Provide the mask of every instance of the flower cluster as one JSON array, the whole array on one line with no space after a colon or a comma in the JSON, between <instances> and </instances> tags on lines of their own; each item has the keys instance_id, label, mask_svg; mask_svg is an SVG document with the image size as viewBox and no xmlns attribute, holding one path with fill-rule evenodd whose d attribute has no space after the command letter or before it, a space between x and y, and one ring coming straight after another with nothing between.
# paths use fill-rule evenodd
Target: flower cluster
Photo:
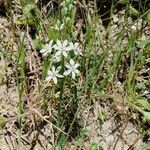
<instances>
[{"instance_id":1,"label":"flower cluster","mask_svg":"<svg viewBox=\"0 0 150 150\"><path fill-rule=\"evenodd\" d=\"M49 72L47 74L46 81L54 80L53 81L56 85L57 83L57 79L59 78L63 78L65 76L71 75L72 79L76 80L75 79L77 73L77 75L80 73L78 69L79 65L78 63L74 63L76 62L70 57L73 56L69 54L74 53L73 57L74 56L78 56L81 55L82 57L82 52L80 48L79 47L79 43L76 42L76 43L69 42L66 40L63 41L57 40L54 45L54 41L52 39L50 42L43 47L40 51L44 57L48 56L50 54L52 55L53 61L52 69L47 71ZM62 59L64 62L64 67L63 72L64 73L60 74L62 66L61 65ZM59 67L54 67L57 66Z\"/></svg>"}]
</instances>

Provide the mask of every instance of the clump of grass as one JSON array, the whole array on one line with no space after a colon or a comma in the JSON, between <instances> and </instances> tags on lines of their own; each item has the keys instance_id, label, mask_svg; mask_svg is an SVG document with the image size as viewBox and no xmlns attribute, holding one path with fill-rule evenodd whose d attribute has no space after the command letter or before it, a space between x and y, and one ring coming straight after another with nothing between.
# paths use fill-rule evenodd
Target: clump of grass
<instances>
[{"instance_id":1,"label":"clump of grass","mask_svg":"<svg viewBox=\"0 0 150 150\"><path fill-rule=\"evenodd\" d=\"M79 120L83 117L78 117L78 113L88 105L97 101L101 103L104 103L101 97L111 100L109 103L124 106L126 106L130 120L135 120L137 119L141 121L141 126L150 121L150 104L147 95L150 93L146 93L146 96L138 93L138 83L142 81L148 83L149 81L149 76L144 79L144 76L139 75L141 70L149 63L149 50L150 40L148 36L142 39L145 31L144 29L149 30L149 10L138 8L128 1L122 1L118 2L112 1L109 13L109 18L104 18L109 20L107 27L103 26L99 10L96 1L92 2L83 0L82 2L69 0L64 0L57 3L58 6L56 10L50 10L46 15L43 12L44 7L40 10L38 2L29 2L21 1L21 8L22 12L21 16L17 21L17 23L13 22L13 14L11 13L12 28L14 37L14 42L19 38L15 36L16 29L23 27L24 35L22 39L19 39L16 60L16 84L18 88L19 101L18 102L18 116L21 116L18 120L21 135L26 125L22 116L30 106L26 106L30 103L25 103L24 98L27 93L30 95L29 89L32 84L28 84L28 69L26 58L25 38L30 29L35 46L35 50L31 52L31 56L35 52L41 63L40 70L37 74L33 74L39 78L35 81L38 85L38 90L35 92L38 96L37 100L38 106L34 106L37 111L38 116L42 116L44 119L40 119L34 116L35 122L34 123L38 130L40 128L36 121L39 120L42 127L47 124L52 116L54 131L55 135L53 143L53 149L59 148L64 149L69 141L74 141L80 132L82 127ZM120 29L113 28L115 23L113 21L115 15L119 6L121 6L117 3L122 3L124 11L122 15L122 22L118 25ZM118 91L116 91L116 87L120 87L122 91L120 101L117 100ZM103 114L105 118L100 118L103 122L111 116ZM95 144L91 144L91 149L99 147ZM81 17L83 24L81 24L76 18ZM54 6L53 2L46 4L49 5ZM81 15L77 11L81 9ZM132 114L137 117L133 119ZM49 118L45 122L45 117ZM141 26L137 26L140 22ZM144 90L148 90L146 86ZM112 110L106 110L111 112Z\"/></svg>"}]
</instances>

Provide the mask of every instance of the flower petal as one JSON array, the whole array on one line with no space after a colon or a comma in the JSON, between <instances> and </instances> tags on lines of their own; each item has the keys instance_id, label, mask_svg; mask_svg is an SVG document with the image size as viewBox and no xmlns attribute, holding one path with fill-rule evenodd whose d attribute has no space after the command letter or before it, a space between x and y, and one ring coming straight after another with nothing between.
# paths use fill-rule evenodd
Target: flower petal
<instances>
[{"instance_id":1,"label":"flower petal","mask_svg":"<svg viewBox=\"0 0 150 150\"><path fill-rule=\"evenodd\" d=\"M62 45L61 41L59 40L56 41L56 42L59 47L63 46Z\"/></svg>"},{"instance_id":2,"label":"flower petal","mask_svg":"<svg viewBox=\"0 0 150 150\"><path fill-rule=\"evenodd\" d=\"M66 63L65 66L66 68L70 69L71 67L69 63Z\"/></svg>"},{"instance_id":3,"label":"flower petal","mask_svg":"<svg viewBox=\"0 0 150 150\"><path fill-rule=\"evenodd\" d=\"M66 39L63 43L63 47L66 47L68 43L68 41Z\"/></svg>"},{"instance_id":4,"label":"flower petal","mask_svg":"<svg viewBox=\"0 0 150 150\"><path fill-rule=\"evenodd\" d=\"M48 49L44 49L44 48L40 50L40 53L45 53L47 50Z\"/></svg>"},{"instance_id":5,"label":"flower petal","mask_svg":"<svg viewBox=\"0 0 150 150\"><path fill-rule=\"evenodd\" d=\"M75 79L75 74L76 73L72 72L72 78Z\"/></svg>"},{"instance_id":6,"label":"flower petal","mask_svg":"<svg viewBox=\"0 0 150 150\"><path fill-rule=\"evenodd\" d=\"M56 85L57 83L57 77L54 77L53 80Z\"/></svg>"},{"instance_id":7,"label":"flower petal","mask_svg":"<svg viewBox=\"0 0 150 150\"><path fill-rule=\"evenodd\" d=\"M77 49L79 45L79 44L77 41L74 45Z\"/></svg>"},{"instance_id":8,"label":"flower petal","mask_svg":"<svg viewBox=\"0 0 150 150\"><path fill-rule=\"evenodd\" d=\"M76 69L74 72L77 74L80 74L79 70Z\"/></svg>"},{"instance_id":9,"label":"flower petal","mask_svg":"<svg viewBox=\"0 0 150 150\"><path fill-rule=\"evenodd\" d=\"M53 48L57 50L61 49L60 48L59 46L55 44L54 46L53 44Z\"/></svg>"},{"instance_id":10,"label":"flower petal","mask_svg":"<svg viewBox=\"0 0 150 150\"><path fill-rule=\"evenodd\" d=\"M64 76L60 74L57 74L58 79L59 78L63 78Z\"/></svg>"},{"instance_id":11,"label":"flower petal","mask_svg":"<svg viewBox=\"0 0 150 150\"><path fill-rule=\"evenodd\" d=\"M55 55L57 57L59 57L61 55L61 51L57 51Z\"/></svg>"},{"instance_id":12,"label":"flower petal","mask_svg":"<svg viewBox=\"0 0 150 150\"><path fill-rule=\"evenodd\" d=\"M66 59L68 55L66 52L66 51L63 51L63 55Z\"/></svg>"},{"instance_id":13,"label":"flower petal","mask_svg":"<svg viewBox=\"0 0 150 150\"><path fill-rule=\"evenodd\" d=\"M58 73L61 69L61 66L59 66L56 70Z\"/></svg>"},{"instance_id":14,"label":"flower petal","mask_svg":"<svg viewBox=\"0 0 150 150\"><path fill-rule=\"evenodd\" d=\"M52 72L55 72L55 68L56 67L52 66Z\"/></svg>"},{"instance_id":15,"label":"flower petal","mask_svg":"<svg viewBox=\"0 0 150 150\"><path fill-rule=\"evenodd\" d=\"M73 60L71 58L70 60L70 64L73 66L75 64Z\"/></svg>"},{"instance_id":16,"label":"flower petal","mask_svg":"<svg viewBox=\"0 0 150 150\"><path fill-rule=\"evenodd\" d=\"M51 45L52 47L53 41L52 39L49 43L50 47Z\"/></svg>"},{"instance_id":17,"label":"flower petal","mask_svg":"<svg viewBox=\"0 0 150 150\"><path fill-rule=\"evenodd\" d=\"M63 75L66 76L70 74L71 72L71 70L66 70Z\"/></svg>"},{"instance_id":18,"label":"flower petal","mask_svg":"<svg viewBox=\"0 0 150 150\"><path fill-rule=\"evenodd\" d=\"M79 64L77 63L73 66L76 68L80 67L79 66Z\"/></svg>"},{"instance_id":19,"label":"flower petal","mask_svg":"<svg viewBox=\"0 0 150 150\"><path fill-rule=\"evenodd\" d=\"M48 70L48 71L47 75L50 76L54 75L53 74L52 71Z\"/></svg>"},{"instance_id":20,"label":"flower petal","mask_svg":"<svg viewBox=\"0 0 150 150\"><path fill-rule=\"evenodd\" d=\"M52 76L47 76L49 77L46 77L45 81L50 81L52 78Z\"/></svg>"}]
</instances>

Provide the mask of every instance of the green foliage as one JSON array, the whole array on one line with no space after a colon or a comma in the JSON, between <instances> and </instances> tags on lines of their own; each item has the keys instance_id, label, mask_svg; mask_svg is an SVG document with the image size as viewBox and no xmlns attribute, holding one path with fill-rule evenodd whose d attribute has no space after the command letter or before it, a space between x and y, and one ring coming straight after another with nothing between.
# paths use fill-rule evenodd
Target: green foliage
<instances>
[{"instance_id":1,"label":"green foliage","mask_svg":"<svg viewBox=\"0 0 150 150\"><path fill-rule=\"evenodd\" d=\"M144 99L138 99L137 102L141 104L144 108L144 109L148 109L146 110L150 111L150 102L149 104L148 100Z\"/></svg>"},{"instance_id":2,"label":"green foliage","mask_svg":"<svg viewBox=\"0 0 150 150\"><path fill-rule=\"evenodd\" d=\"M150 12L148 12L146 18L149 25L150 27Z\"/></svg>"},{"instance_id":3,"label":"green foliage","mask_svg":"<svg viewBox=\"0 0 150 150\"><path fill-rule=\"evenodd\" d=\"M129 2L129 0L119 0L119 3L124 4L126 4L126 6Z\"/></svg>"},{"instance_id":4,"label":"green foliage","mask_svg":"<svg viewBox=\"0 0 150 150\"><path fill-rule=\"evenodd\" d=\"M0 116L0 130L3 128L7 121L7 118L6 118L2 116Z\"/></svg>"},{"instance_id":5,"label":"green foliage","mask_svg":"<svg viewBox=\"0 0 150 150\"><path fill-rule=\"evenodd\" d=\"M34 73L34 70L28 74L28 69L31 69L27 66L26 57L27 50L25 46L26 44L25 35L20 41L15 39L19 47L15 53L16 70L16 85L18 86L19 100L17 107L17 111L20 116L25 110L24 97L30 102L29 95L31 90L38 97L36 100L38 104L33 105L43 112L43 117L51 115L55 117L53 123L59 128L66 131L67 136L54 129L55 141L54 149L64 149L64 146L70 137L72 141L75 140L77 141L84 140L87 135L87 130L81 127L80 129L74 131L74 125L77 121L76 113L79 111L77 110L87 106L82 104L92 105L96 101L103 105L107 100L110 105L117 99L112 99L112 94L119 98L119 102L131 109L131 112L136 109L138 114L140 113L147 122L150 122L150 103L147 99L142 97L137 91L149 87L149 81L145 79L140 79L144 82L137 83L137 80L142 69L147 67L147 58L149 57L150 39L140 40L144 37L140 36L144 31L143 26L133 31L131 28L141 19L144 26L145 19L150 26L150 12L141 15L141 11L131 4L129 0L120 0L119 3L126 7L125 12L122 17L123 21L115 28L122 28L116 33L110 28L111 24L106 28L101 28L101 16L98 16L99 10L95 10L93 14L93 7L92 3L87 5L88 2L84 0L80 3L75 4L74 0L63 0L61 4L55 11L54 16L49 12L49 16L40 10L38 6L38 1L21 0L22 15L16 22L16 26L23 27L28 31L29 30L35 29L36 31L33 41L34 41L35 47L36 59L41 63L40 70ZM73 80L69 77L64 76L64 78L59 80L58 85L54 85L51 81L45 81L48 71L52 65L53 61L53 56L55 52L53 50L48 57L40 58L38 55L46 43L53 40L55 45L57 40L62 41L66 39L70 42L79 42L84 55L77 59L73 52L68 53L69 58L73 58L79 61L81 73L77 79ZM109 110L100 109L98 116L101 122L105 122L105 119L109 118ZM67 60L62 56L60 62L55 63L56 67L61 66L60 72L63 74ZM89 150L102 150L98 143L92 143ZM30 82L30 73L33 74L33 78L39 78L32 80L34 84L39 84L38 90ZM0 127L4 126L6 122L6 117L0 117ZM111 10L107 11L111 13L110 18L113 17L115 7L112 3ZM18 121L21 129L23 125L23 117L19 117ZM3 83L4 75L0 72L0 84ZM128 22L130 17L132 24ZM108 55L112 55L110 59ZM42 106L38 106L42 103Z\"/></svg>"},{"instance_id":6,"label":"green foliage","mask_svg":"<svg viewBox=\"0 0 150 150\"><path fill-rule=\"evenodd\" d=\"M139 16L139 14L140 14L138 10L136 10L131 4L129 7L130 14L134 15L135 16Z\"/></svg>"},{"instance_id":7,"label":"green foliage","mask_svg":"<svg viewBox=\"0 0 150 150\"><path fill-rule=\"evenodd\" d=\"M92 143L90 149L91 150L103 150L103 149L100 145L99 147L97 143Z\"/></svg>"}]
</instances>

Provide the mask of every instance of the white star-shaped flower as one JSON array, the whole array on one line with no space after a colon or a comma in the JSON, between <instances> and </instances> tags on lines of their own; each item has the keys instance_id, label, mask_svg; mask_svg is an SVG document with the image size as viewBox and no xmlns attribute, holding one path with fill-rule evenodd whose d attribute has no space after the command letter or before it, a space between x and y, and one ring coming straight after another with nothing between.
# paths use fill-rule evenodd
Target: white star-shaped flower
<instances>
[{"instance_id":1,"label":"white star-shaped flower","mask_svg":"<svg viewBox=\"0 0 150 150\"><path fill-rule=\"evenodd\" d=\"M74 54L77 55L81 55L82 57L82 52L79 47L79 43L77 42L73 44L72 42L68 43L70 44L69 48L74 51Z\"/></svg>"},{"instance_id":2,"label":"white star-shaped flower","mask_svg":"<svg viewBox=\"0 0 150 150\"><path fill-rule=\"evenodd\" d=\"M66 59L68 55L68 51L70 50L70 47L66 46L68 45L68 41L66 40L62 42L59 40L57 40L55 45L53 46L56 51L57 49L56 56L60 56L63 55Z\"/></svg>"},{"instance_id":3,"label":"white star-shaped flower","mask_svg":"<svg viewBox=\"0 0 150 150\"><path fill-rule=\"evenodd\" d=\"M66 63L65 65L68 70L65 71L63 75L67 76L67 75L71 74L73 79L75 79L76 74L79 74L80 73L78 69L77 69L79 66L79 64L74 62L71 58L70 61L70 63Z\"/></svg>"},{"instance_id":4,"label":"white star-shaped flower","mask_svg":"<svg viewBox=\"0 0 150 150\"><path fill-rule=\"evenodd\" d=\"M40 51L40 54L41 52L44 57L48 55L48 54L52 52L53 46L52 47L53 41L52 39L49 43L50 44L46 44Z\"/></svg>"},{"instance_id":5,"label":"white star-shaped flower","mask_svg":"<svg viewBox=\"0 0 150 150\"><path fill-rule=\"evenodd\" d=\"M45 80L48 81L53 80L54 83L57 84L57 78L62 78L64 77L60 74L59 73L60 69L61 71L61 67L58 67L56 70L54 66L53 65L52 70L48 70L47 76Z\"/></svg>"}]
</instances>

